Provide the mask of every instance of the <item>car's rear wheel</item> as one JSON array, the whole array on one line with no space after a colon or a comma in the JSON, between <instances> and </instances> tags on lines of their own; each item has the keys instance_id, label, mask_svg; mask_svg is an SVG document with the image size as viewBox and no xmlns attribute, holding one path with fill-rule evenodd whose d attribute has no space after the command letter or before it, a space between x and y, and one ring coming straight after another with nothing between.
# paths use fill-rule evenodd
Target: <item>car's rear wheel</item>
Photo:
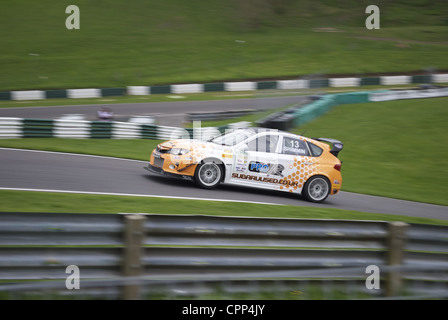
<instances>
[{"instance_id":1,"label":"car's rear wheel","mask_svg":"<svg viewBox=\"0 0 448 320\"><path fill-rule=\"evenodd\" d=\"M197 166L195 173L195 180L196 184L202 188L208 189L212 189L218 186L222 179L223 174L222 169L220 165L214 162L203 162Z\"/></svg>"},{"instance_id":2,"label":"car's rear wheel","mask_svg":"<svg viewBox=\"0 0 448 320\"><path fill-rule=\"evenodd\" d=\"M327 198L330 193L331 187L330 183L326 177L322 176L313 176L306 182L302 193L308 201L317 203L322 202Z\"/></svg>"}]
</instances>

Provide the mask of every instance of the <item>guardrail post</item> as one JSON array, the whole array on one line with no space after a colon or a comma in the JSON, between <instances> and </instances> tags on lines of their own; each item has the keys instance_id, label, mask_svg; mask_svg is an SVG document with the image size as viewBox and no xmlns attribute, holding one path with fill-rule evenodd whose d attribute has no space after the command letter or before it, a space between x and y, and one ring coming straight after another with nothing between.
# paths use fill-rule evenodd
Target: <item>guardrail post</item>
<instances>
[{"instance_id":1,"label":"guardrail post","mask_svg":"<svg viewBox=\"0 0 448 320\"><path fill-rule=\"evenodd\" d=\"M125 222L124 239L125 248L124 246L123 265L123 275L126 277L133 277L140 276L143 270L142 261L143 248L142 247L144 235L144 223L145 217L141 215L124 215ZM130 284L126 283L123 287L123 299L128 300L140 299L140 285L133 283Z\"/></svg>"},{"instance_id":2,"label":"guardrail post","mask_svg":"<svg viewBox=\"0 0 448 320\"><path fill-rule=\"evenodd\" d=\"M403 264L404 258L404 253L407 237L407 231L409 224L402 222L390 222L389 225L388 246L387 263L389 267L399 266ZM387 297L392 297L397 295L401 289L402 281L401 276L402 278L401 271L398 269L387 272L386 287L385 293Z\"/></svg>"}]
</instances>

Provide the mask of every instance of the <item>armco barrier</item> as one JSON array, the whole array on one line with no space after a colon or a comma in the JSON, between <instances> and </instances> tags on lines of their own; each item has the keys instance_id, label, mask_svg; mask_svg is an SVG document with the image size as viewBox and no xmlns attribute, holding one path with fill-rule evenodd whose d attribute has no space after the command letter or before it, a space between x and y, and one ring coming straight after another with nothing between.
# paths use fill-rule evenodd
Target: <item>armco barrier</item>
<instances>
[{"instance_id":1,"label":"armco barrier","mask_svg":"<svg viewBox=\"0 0 448 320\"><path fill-rule=\"evenodd\" d=\"M100 88L49 90L30 90L22 91L0 92L0 100L35 100L61 98L93 98L113 96L130 95L171 94L180 94L210 92L233 91L279 90L311 89L316 88L333 87L337 88L342 87L355 87L375 85L392 85L415 84L448 83L448 74L424 74L412 76L404 75L395 76L334 78L308 79L286 80L258 81L224 82L219 83L158 85L150 86L129 86L125 88Z\"/></svg>"},{"instance_id":2,"label":"armco barrier","mask_svg":"<svg viewBox=\"0 0 448 320\"><path fill-rule=\"evenodd\" d=\"M90 122L78 120L71 120L57 119L53 121L53 127L54 125L53 132L54 136L61 138L71 138L86 139L90 137L90 130L91 125Z\"/></svg>"},{"instance_id":3,"label":"armco barrier","mask_svg":"<svg viewBox=\"0 0 448 320\"><path fill-rule=\"evenodd\" d=\"M102 96L102 94L101 89L92 88L90 89L68 89L67 92L67 97L70 98L97 98Z\"/></svg>"},{"instance_id":4,"label":"armco barrier","mask_svg":"<svg viewBox=\"0 0 448 320\"><path fill-rule=\"evenodd\" d=\"M381 77L381 85L397 85L408 84L412 83L412 77L408 76L383 76L385 77Z\"/></svg>"},{"instance_id":5,"label":"armco barrier","mask_svg":"<svg viewBox=\"0 0 448 320\"><path fill-rule=\"evenodd\" d=\"M389 296L399 294L401 285L409 290L411 284L414 291L410 294L421 294L420 290L429 290L427 283L440 283L446 297L448 290L444 284L448 267L448 241L446 237L448 227L442 226L405 224L397 222L337 220L321 220L204 216L192 215L32 213L2 212L0 217L0 292L15 289L13 280L64 280L50 282L63 287L66 277L65 268L70 265L77 265L82 275L82 288L94 279L105 279L112 282L121 277L138 277L142 281L124 285L123 291L101 291L114 297L139 298L144 279L160 280L193 281L188 290L197 286L199 281L244 280L265 278L270 281L278 279L306 279L358 281L365 287L366 267L370 265L378 266L381 270L382 294ZM45 288L46 282L32 284L32 288ZM78 290L81 295L88 295L89 291ZM416 285L420 281L424 285Z\"/></svg>"},{"instance_id":6,"label":"armco barrier","mask_svg":"<svg viewBox=\"0 0 448 320\"><path fill-rule=\"evenodd\" d=\"M23 119L23 138L44 138L53 136L53 120L31 119Z\"/></svg>"},{"instance_id":7,"label":"armco barrier","mask_svg":"<svg viewBox=\"0 0 448 320\"><path fill-rule=\"evenodd\" d=\"M31 90L29 91L12 91L11 94L11 100L38 100L43 99L45 98L44 91L36 90Z\"/></svg>"},{"instance_id":8,"label":"armco barrier","mask_svg":"<svg viewBox=\"0 0 448 320\"><path fill-rule=\"evenodd\" d=\"M205 112L187 113L186 116L188 122L199 121L204 121L221 120L235 118L253 114L259 111L260 110L252 109L248 109L246 110L233 110L213 112Z\"/></svg>"},{"instance_id":9,"label":"armco barrier","mask_svg":"<svg viewBox=\"0 0 448 320\"><path fill-rule=\"evenodd\" d=\"M448 96L448 88L443 87L424 89L412 90L381 90L322 95L304 105L298 106L286 111L272 114L256 123L266 127L275 129L286 130L303 125L324 114L336 106L342 104L363 103L379 101L386 101L402 99L409 99L439 97ZM404 81L409 78L397 77L389 77L384 81L397 82ZM356 80L353 78L348 80L344 79L346 86ZM340 79L332 79L334 85L338 85L334 81L341 85ZM297 85L297 84L290 82L291 85Z\"/></svg>"},{"instance_id":10,"label":"armco barrier","mask_svg":"<svg viewBox=\"0 0 448 320\"><path fill-rule=\"evenodd\" d=\"M178 138L193 139L209 139L222 133L227 129L233 129L248 125L244 123L229 124L221 127L208 127L191 129L130 122L118 122L71 120L57 119L53 120L43 119L33 119L11 118L4 117L0 119L0 139L35 138L46 138L53 137L57 138L102 139L160 139L164 140Z\"/></svg>"},{"instance_id":11,"label":"armco barrier","mask_svg":"<svg viewBox=\"0 0 448 320\"><path fill-rule=\"evenodd\" d=\"M171 92L174 94L178 94L195 93L199 93L204 92L203 84L181 84L179 85L172 85Z\"/></svg>"},{"instance_id":12,"label":"armco barrier","mask_svg":"<svg viewBox=\"0 0 448 320\"><path fill-rule=\"evenodd\" d=\"M337 105L334 95L327 95L329 96L324 96L320 99L309 104L299 109L295 113L295 117L294 126L298 127L312 120L329 111L333 106Z\"/></svg>"},{"instance_id":13,"label":"armco barrier","mask_svg":"<svg viewBox=\"0 0 448 320\"><path fill-rule=\"evenodd\" d=\"M342 104L363 103L379 101L388 101L402 99L409 99L426 98L443 97L448 96L448 88L444 87L439 88L424 89L410 90L378 90L374 91L358 92L335 94L323 95L318 99L300 108L294 113L295 115L294 126L300 126L318 117L327 112L336 106ZM398 82L404 81L408 78L396 77L389 77L387 81Z\"/></svg>"},{"instance_id":14,"label":"armco barrier","mask_svg":"<svg viewBox=\"0 0 448 320\"><path fill-rule=\"evenodd\" d=\"M351 93L347 93L324 95L320 99L313 102L297 110L295 114L296 118L295 125L299 126L316 118L327 112L336 106L341 104L364 103L369 102L369 96L370 92L355 92Z\"/></svg>"},{"instance_id":15,"label":"armco barrier","mask_svg":"<svg viewBox=\"0 0 448 320\"><path fill-rule=\"evenodd\" d=\"M387 101L405 99L413 99L428 98L443 97L448 96L448 87L440 87L442 88L437 88L417 90L385 90L369 93L369 101L373 102L382 101Z\"/></svg>"},{"instance_id":16,"label":"armco barrier","mask_svg":"<svg viewBox=\"0 0 448 320\"><path fill-rule=\"evenodd\" d=\"M21 138L23 135L23 119L21 118L11 118L3 117L1 118L0 119L0 138L11 139Z\"/></svg>"},{"instance_id":17,"label":"armco barrier","mask_svg":"<svg viewBox=\"0 0 448 320\"><path fill-rule=\"evenodd\" d=\"M332 78L328 80L331 87L356 87L360 86L360 82L362 80L359 78Z\"/></svg>"},{"instance_id":18,"label":"armco barrier","mask_svg":"<svg viewBox=\"0 0 448 320\"><path fill-rule=\"evenodd\" d=\"M62 138L133 139L168 139L173 137L172 133L176 133L177 138L194 138L192 129L188 129L127 122L108 122L98 121L30 119L10 118L0 118L0 138L7 138L58 137ZM362 103L403 99L410 99L440 97L448 96L448 87L412 90L382 90L323 95L309 103L295 106L283 112L273 114L257 122L260 126L288 131L290 128L300 126L320 116L340 104ZM253 110L244 110L240 111L230 111L219 113L190 114L190 120L209 119L220 117L226 118L256 112ZM207 128L195 129L199 136L213 137L228 128L235 128L232 124L217 128Z\"/></svg>"}]
</instances>

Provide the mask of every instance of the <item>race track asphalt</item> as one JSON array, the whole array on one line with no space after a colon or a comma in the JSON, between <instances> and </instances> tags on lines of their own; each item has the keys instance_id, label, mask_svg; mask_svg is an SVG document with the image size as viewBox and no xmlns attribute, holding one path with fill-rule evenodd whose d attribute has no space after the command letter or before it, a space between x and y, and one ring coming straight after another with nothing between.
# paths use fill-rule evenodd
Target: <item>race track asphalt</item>
<instances>
[{"instance_id":1,"label":"race track asphalt","mask_svg":"<svg viewBox=\"0 0 448 320\"><path fill-rule=\"evenodd\" d=\"M448 220L448 208L443 206L344 192L334 196L330 196L323 204L315 204L305 201L299 196L287 193L243 187L223 185L213 190L206 190L198 188L190 181L171 179L151 174L142 168L147 162L122 159L59 153L24 150L0 148L0 189L49 190L137 195L210 199L267 203L297 206L299 211L301 206L332 208L369 212L432 218Z\"/></svg>"},{"instance_id":2,"label":"race track asphalt","mask_svg":"<svg viewBox=\"0 0 448 320\"><path fill-rule=\"evenodd\" d=\"M186 113L201 112L206 112L229 111L251 109L264 110L299 103L308 98L305 96L285 96L281 97L260 97L240 99L198 101L184 101L162 102L140 103L108 104L59 106L0 108L0 117L12 117L38 119L53 119L58 118L66 114L83 114L87 120L95 120L97 111L102 107L108 107L113 110L115 118L120 119L128 118L131 116L140 115L160 117L163 122L163 117L171 116L176 116L182 120ZM160 123L164 125L172 125L170 123Z\"/></svg>"}]
</instances>

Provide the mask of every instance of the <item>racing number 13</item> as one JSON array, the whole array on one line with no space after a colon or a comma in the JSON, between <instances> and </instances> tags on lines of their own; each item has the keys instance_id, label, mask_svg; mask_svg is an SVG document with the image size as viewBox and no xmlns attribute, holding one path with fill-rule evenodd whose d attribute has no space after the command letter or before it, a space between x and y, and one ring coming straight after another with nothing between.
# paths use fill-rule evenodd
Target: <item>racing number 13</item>
<instances>
[{"instance_id":1,"label":"racing number 13","mask_svg":"<svg viewBox=\"0 0 448 320\"><path fill-rule=\"evenodd\" d=\"M291 140L290 143L292 148L299 149L299 141L297 140Z\"/></svg>"}]
</instances>

